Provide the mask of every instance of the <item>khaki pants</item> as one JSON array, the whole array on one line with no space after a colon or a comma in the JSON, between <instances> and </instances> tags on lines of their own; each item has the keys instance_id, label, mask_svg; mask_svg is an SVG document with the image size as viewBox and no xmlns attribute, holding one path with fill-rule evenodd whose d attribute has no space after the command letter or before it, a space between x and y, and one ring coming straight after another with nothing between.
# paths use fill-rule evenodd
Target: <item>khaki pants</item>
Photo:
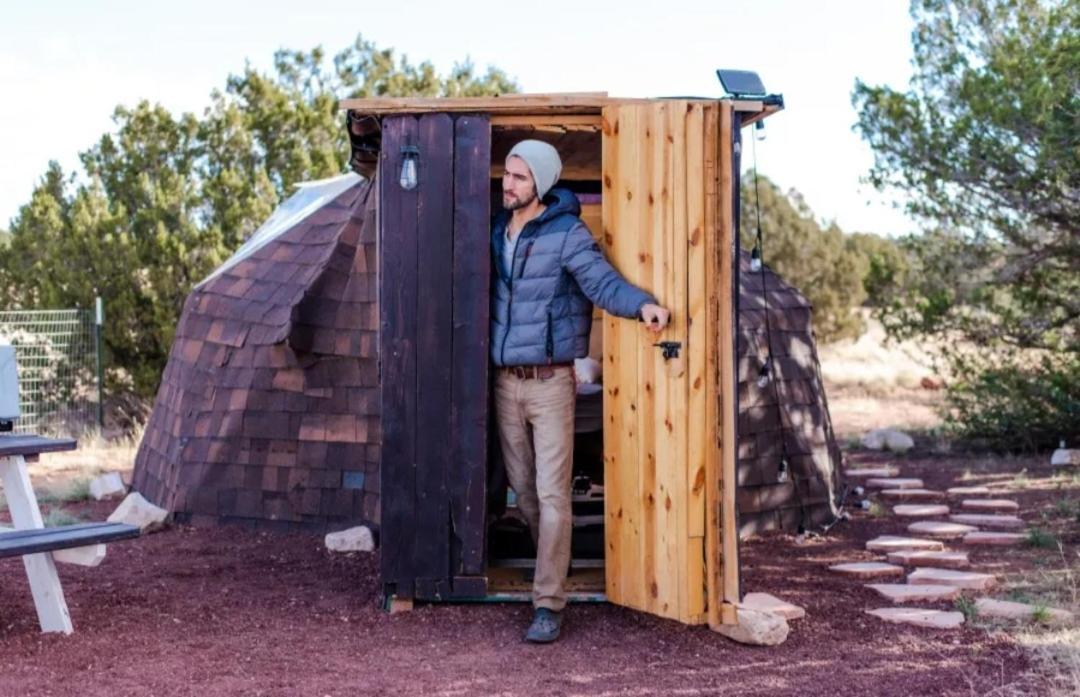
<instances>
[{"instance_id":1,"label":"khaki pants","mask_svg":"<svg viewBox=\"0 0 1080 697\"><path fill-rule=\"evenodd\" d=\"M537 549L536 569L533 588L533 605L560 612L566 603L565 582L570 561L572 524L571 501L571 483L574 432L575 380L572 367L558 367L553 377L546 379L531 378L525 379L500 371L496 374L495 405L500 441L509 481L517 496L517 505L527 521Z\"/></svg>"}]
</instances>

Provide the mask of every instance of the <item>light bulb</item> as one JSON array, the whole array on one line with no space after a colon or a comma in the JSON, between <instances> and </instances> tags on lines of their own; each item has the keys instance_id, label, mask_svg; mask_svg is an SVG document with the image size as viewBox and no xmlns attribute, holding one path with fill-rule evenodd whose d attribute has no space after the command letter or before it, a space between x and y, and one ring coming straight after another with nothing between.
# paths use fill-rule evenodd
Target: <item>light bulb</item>
<instances>
[{"instance_id":1,"label":"light bulb","mask_svg":"<svg viewBox=\"0 0 1080 697\"><path fill-rule=\"evenodd\" d=\"M755 122L755 136L758 141L763 141L766 139L765 124L763 120Z\"/></svg>"},{"instance_id":2,"label":"light bulb","mask_svg":"<svg viewBox=\"0 0 1080 697\"><path fill-rule=\"evenodd\" d=\"M778 469L777 478L777 482L784 483L789 480L789 469L786 457L782 457Z\"/></svg>"},{"instance_id":3,"label":"light bulb","mask_svg":"<svg viewBox=\"0 0 1080 697\"><path fill-rule=\"evenodd\" d=\"M418 173L417 164L419 153L418 149L414 146L404 146L401 151L403 158L399 179L399 183L402 188L406 190L412 190L416 188L418 184Z\"/></svg>"},{"instance_id":4,"label":"light bulb","mask_svg":"<svg viewBox=\"0 0 1080 697\"><path fill-rule=\"evenodd\" d=\"M762 266L761 259L761 254L759 248L756 243L751 252L750 267L751 272L759 272Z\"/></svg>"}]
</instances>

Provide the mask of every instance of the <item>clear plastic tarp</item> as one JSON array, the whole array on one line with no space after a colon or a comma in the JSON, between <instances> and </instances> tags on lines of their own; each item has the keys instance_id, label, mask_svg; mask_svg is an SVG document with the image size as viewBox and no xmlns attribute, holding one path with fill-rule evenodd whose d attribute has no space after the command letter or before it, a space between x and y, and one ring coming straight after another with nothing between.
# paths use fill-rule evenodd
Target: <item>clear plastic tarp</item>
<instances>
[{"instance_id":1,"label":"clear plastic tarp","mask_svg":"<svg viewBox=\"0 0 1080 697\"><path fill-rule=\"evenodd\" d=\"M296 192L278 206L268 219L263 223L235 253L197 286L201 286L246 258L271 241L291 228L364 178L354 173L347 173L336 177L308 182L298 183Z\"/></svg>"}]
</instances>

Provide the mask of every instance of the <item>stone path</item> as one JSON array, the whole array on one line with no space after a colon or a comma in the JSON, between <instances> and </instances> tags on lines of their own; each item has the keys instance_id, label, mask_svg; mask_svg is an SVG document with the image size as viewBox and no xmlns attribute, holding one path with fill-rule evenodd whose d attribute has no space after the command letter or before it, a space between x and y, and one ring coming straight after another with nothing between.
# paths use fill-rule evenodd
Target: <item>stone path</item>
<instances>
[{"instance_id":1,"label":"stone path","mask_svg":"<svg viewBox=\"0 0 1080 697\"><path fill-rule=\"evenodd\" d=\"M947 549L942 540L956 541L966 546L1017 545L1028 537L1020 531L1027 525L1019 516L1020 505L1010 499L990 497L998 493L985 486L958 486L939 491L926 488L921 478L900 478L900 467L889 465L849 471L846 475L858 478L881 499L908 502L894 505L891 512L900 518L949 518L945 520L919 520L906 526L910 536L882 535L865 543L866 550L885 555L887 562L875 561L834 564L828 567L829 571L856 579L898 579L894 582L868 583L864 586L895 604L953 602L965 593L982 594L998 586L997 576L971 569L972 564L967 552ZM938 629L951 629L963 625L964 615L959 612L928 608L885 607L865 611L885 621ZM1039 610L1030 605L980 597L975 600L976 610L984 616L1052 622L1072 622L1072 614L1064 610L1046 608ZM946 498L960 500L961 513L952 513L949 505L942 503ZM906 568L913 568L902 583Z\"/></svg>"}]
</instances>

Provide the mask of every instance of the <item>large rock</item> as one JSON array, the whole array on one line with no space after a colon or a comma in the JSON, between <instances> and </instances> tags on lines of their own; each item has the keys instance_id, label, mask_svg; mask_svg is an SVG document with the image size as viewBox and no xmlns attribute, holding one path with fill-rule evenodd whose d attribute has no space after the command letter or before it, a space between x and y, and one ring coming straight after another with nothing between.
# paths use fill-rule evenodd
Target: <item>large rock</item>
<instances>
[{"instance_id":1,"label":"large rock","mask_svg":"<svg viewBox=\"0 0 1080 697\"><path fill-rule=\"evenodd\" d=\"M874 450L887 450L900 453L906 452L914 446L913 440L905 432L890 428L872 430L865 434L861 440L863 447Z\"/></svg>"},{"instance_id":2,"label":"large rock","mask_svg":"<svg viewBox=\"0 0 1080 697\"><path fill-rule=\"evenodd\" d=\"M966 499L961 502L961 507L966 510L976 512L1015 512L1019 510L1019 504L1014 501L1006 499Z\"/></svg>"},{"instance_id":3,"label":"large rock","mask_svg":"<svg viewBox=\"0 0 1080 697\"><path fill-rule=\"evenodd\" d=\"M959 597L961 591L960 587L937 584L920 585L916 584L866 584L867 587L873 590L883 597L897 604L916 602L952 601Z\"/></svg>"},{"instance_id":4,"label":"large rock","mask_svg":"<svg viewBox=\"0 0 1080 697\"><path fill-rule=\"evenodd\" d=\"M767 593L747 593L740 606L745 608L778 614L788 620L802 619L806 613L804 608L797 606Z\"/></svg>"},{"instance_id":5,"label":"large rock","mask_svg":"<svg viewBox=\"0 0 1080 697\"><path fill-rule=\"evenodd\" d=\"M904 569L900 566L879 562L854 562L832 565L828 567L830 571L851 577L863 579L895 577L904 577Z\"/></svg>"},{"instance_id":6,"label":"large rock","mask_svg":"<svg viewBox=\"0 0 1080 697\"><path fill-rule=\"evenodd\" d=\"M919 567L968 568L971 564L966 552L916 550L901 550L888 553L887 558L890 563Z\"/></svg>"},{"instance_id":7,"label":"large rock","mask_svg":"<svg viewBox=\"0 0 1080 697\"><path fill-rule=\"evenodd\" d=\"M941 585L954 586L962 589L983 591L988 590L996 585L997 581L993 575L984 573L939 568L925 567L910 573L907 578L908 583L914 585Z\"/></svg>"},{"instance_id":8,"label":"large rock","mask_svg":"<svg viewBox=\"0 0 1080 697\"><path fill-rule=\"evenodd\" d=\"M1069 449L1059 448L1052 453L1051 461L1051 465L1057 467L1080 467L1080 449Z\"/></svg>"},{"instance_id":9,"label":"large rock","mask_svg":"<svg viewBox=\"0 0 1080 697\"><path fill-rule=\"evenodd\" d=\"M930 517L948 515L950 512L949 506L942 504L901 504L893 507L893 513L898 516L903 517Z\"/></svg>"},{"instance_id":10,"label":"large rock","mask_svg":"<svg viewBox=\"0 0 1080 697\"><path fill-rule=\"evenodd\" d=\"M152 532L163 527L169 515L168 511L150 503L139 492L132 492L127 496L107 519L110 522L126 523L137 526L144 533Z\"/></svg>"},{"instance_id":11,"label":"large rock","mask_svg":"<svg viewBox=\"0 0 1080 697\"><path fill-rule=\"evenodd\" d=\"M786 640L789 632L789 626L787 620L779 614L739 606L737 610L737 623L733 625L721 625L716 628L717 632L738 643L762 646L775 646Z\"/></svg>"},{"instance_id":12,"label":"large rock","mask_svg":"<svg viewBox=\"0 0 1080 697\"><path fill-rule=\"evenodd\" d=\"M89 486L89 493L94 499L99 501L112 496L121 495L125 493L126 487L119 473L115 472L110 472L99 476L92 480Z\"/></svg>"},{"instance_id":13,"label":"large rock","mask_svg":"<svg viewBox=\"0 0 1080 697\"><path fill-rule=\"evenodd\" d=\"M1028 604L984 598L978 598L975 603L975 607L979 616L999 619L1022 620L1030 621L1036 619L1036 607ZM1073 619L1073 614L1067 610L1052 608L1043 608L1040 619L1048 624L1070 624Z\"/></svg>"},{"instance_id":14,"label":"large rock","mask_svg":"<svg viewBox=\"0 0 1080 697\"><path fill-rule=\"evenodd\" d=\"M944 492L935 490L921 489L885 489L880 492L880 496L885 499L914 500L944 500L945 496Z\"/></svg>"},{"instance_id":15,"label":"large rock","mask_svg":"<svg viewBox=\"0 0 1080 697\"><path fill-rule=\"evenodd\" d=\"M330 551L341 552L370 552L375 550L374 539L371 530L365 526L357 526L349 529L327 534L325 538L325 545Z\"/></svg>"},{"instance_id":16,"label":"large rock","mask_svg":"<svg viewBox=\"0 0 1080 697\"><path fill-rule=\"evenodd\" d=\"M907 529L911 534L928 536L937 539L954 539L962 537L967 534L979 530L975 526L953 522L925 521L919 521L909 525Z\"/></svg>"},{"instance_id":17,"label":"large rock","mask_svg":"<svg viewBox=\"0 0 1080 697\"><path fill-rule=\"evenodd\" d=\"M871 488L894 489L920 489L924 488L923 480L916 478L868 478L865 483L866 487Z\"/></svg>"},{"instance_id":18,"label":"large rock","mask_svg":"<svg viewBox=\"0 0 1080 697\"><path fill-rule=\"evenodd\" d=\"M956 523L973 526L997 529L1021 529L1025 527L1024 521L1016 516L997 514L974 514L964 513L962 514L953 514L949 516L950 520Z\"/></svg>"},{"instance_id":19,"label":"large rock","mask_svg":"<svg viewBox=\"0 0 1080 697\"><path fill-rule=\"evenodd\" d=\"M939 629L953 629L963 625L964 617L961 612L907 608L881 608L865 611L869 614L889 622L907 624L921 627Z\"/></svg>"},{"instance_id":20,"label":"large rock","mask_svg":"<svg viewBox=\"0 0 1080 697\"><path fill-rule=\"evenodd\" d=\"M945 548L941 541L908 537L884 535L868 541L864 547L870 551L888 552L904 550L926 550L941 551Z\"/></svg>"},{"instance_id":21,"label":"large rock","mask_svg":"<svg viewBox=\"0 0 1080 697\"><path fill-rule=\"evenodd\" d=\"M1019 533L1015 533L992 531L980 531L969 533L963 537L963 543L969 545L982 545L1009 546L1021 544L1026 539L1026 535Z\"/></svg>"}]
</instances>

